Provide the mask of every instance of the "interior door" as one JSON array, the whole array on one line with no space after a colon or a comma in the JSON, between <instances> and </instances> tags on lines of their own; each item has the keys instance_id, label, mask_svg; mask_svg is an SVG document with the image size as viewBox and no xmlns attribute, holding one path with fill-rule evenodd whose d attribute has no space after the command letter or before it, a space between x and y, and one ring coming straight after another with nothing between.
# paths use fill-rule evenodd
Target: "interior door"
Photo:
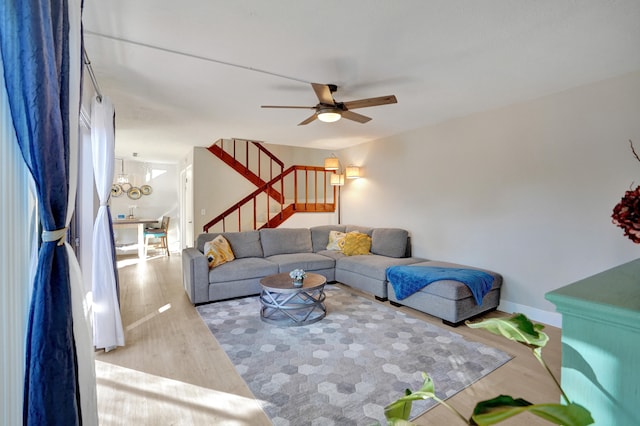
<instances>
[{"instance_id":1,"label":"interior door","mask_svg":"<svg viewBox=\"0 0 640 426\"><path fill-rule=\"evenodd\" d=\"M186 169L181 172L181 208L182 212L181 217L182 217L181 224L183 239L183 248L189 247L193 247L194 243L194 230L193 213L194 209L193 190L192 167L190 164Z\"/></svg>"}]
</instances>

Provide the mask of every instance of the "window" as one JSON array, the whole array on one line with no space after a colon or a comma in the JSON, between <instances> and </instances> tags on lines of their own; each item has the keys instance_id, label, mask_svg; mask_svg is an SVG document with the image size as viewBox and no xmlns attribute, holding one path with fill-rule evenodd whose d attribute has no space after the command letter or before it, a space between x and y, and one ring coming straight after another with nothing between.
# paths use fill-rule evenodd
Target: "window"
<instances>
[{"instance_id":1,"label":"window","mask_svg":"<svg viewBox=\"0 0 640 426\"><path fill-rule=\"evenodd\" d=\"M33 278L32 266L35 262L37 239L37 212L35 198L30 188L31 178L22 158L17 141L9 109L0 57L0 233L4 242L0 245L0 348L0 364L4 369L2 375L4 396L0 401L0 424L22 424L22 411L26 329Z\"/></svg>"}]
</instances>

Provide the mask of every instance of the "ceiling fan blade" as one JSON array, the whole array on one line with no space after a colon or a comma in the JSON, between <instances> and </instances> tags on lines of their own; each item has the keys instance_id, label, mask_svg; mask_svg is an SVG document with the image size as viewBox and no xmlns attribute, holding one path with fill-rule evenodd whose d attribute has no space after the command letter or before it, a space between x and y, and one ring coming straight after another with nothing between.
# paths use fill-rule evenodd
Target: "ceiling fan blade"
<instances>
[{"instance_id":1,"label":"ceiling fan blade","mask_svg":"<svg viewBox=\"0 0 640 426\"><path fill-rule=\"evenodd\" d=\"M313 114L313 115L309 117L297 125L304 125L308 124L312 122L317 118L316 114Z\"/></svg>"},{"instance_id":2,"label":"ceiling fan blade","mask_svg":"<svg viewBox=\"0 0 640 426\"><path fill-rule=\"evenodd\" d=\"M311 83L312 86L320 102L320 103L330 105L336 105L334 100L330 89L328 85L321 84L315 83Z\"/></svg>"},{"instance_id":3,"label":"ceiling fan blade","mask_svg":"<svg viewBox=\"0 0 640 426\"><path fill-rule=\"evenodd\" d=\"M377 97L345 102L343 104L346 108L350 110L358 108L370 107L375 106L389 104L397 103L397 99L394 95L385 96Z\"/></svg>"},{"instance_id":4,"label":"ceiling fan blade","mask_svg":"<svg viewBox=\"0 0 640 426\"><path fill-rule=\"evenodd\" d=\"M341 113L342 117L348 119L361 123L365 123L371 120L371 118L351 111L342 111Z\"/></svg>"},{"instance_id":5,"label":"ceiling fan blade","mask_svg":"<svg viewBox=\"0 0 640 426\"><path fill-rule=\"evenodd\" d=\"M311 106L312 107L306 106L280 106L266 105L262 105L261 108L286 108L305 109L315 109L315 107Z\"/></svg>"}]
</instances>

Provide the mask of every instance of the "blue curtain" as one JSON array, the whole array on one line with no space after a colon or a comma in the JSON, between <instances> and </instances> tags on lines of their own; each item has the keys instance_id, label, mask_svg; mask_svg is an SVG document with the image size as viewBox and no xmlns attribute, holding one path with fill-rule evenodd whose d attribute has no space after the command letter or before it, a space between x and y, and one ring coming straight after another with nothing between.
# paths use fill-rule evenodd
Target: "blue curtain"
<instances>
[{"instance_id":1,"label":"blue curtain","mask_svg":"<svg viewBox=\"0 0 640 426\"><path fill-rule=\"evenodd\" d=\"M77 371L77 363L73 332L70 282L66 249L61 243L66 235L65 220L67 205L69 173L68 159L69 143L68 105L69 69L69 21L67 0L3 0L0 9L0 45L4 68L6 88L17 137L24 160L35 180L43 233L30 310L27 338L24 408L24 425L75 425L81 423Z\"/></svg>"}]
</instances>

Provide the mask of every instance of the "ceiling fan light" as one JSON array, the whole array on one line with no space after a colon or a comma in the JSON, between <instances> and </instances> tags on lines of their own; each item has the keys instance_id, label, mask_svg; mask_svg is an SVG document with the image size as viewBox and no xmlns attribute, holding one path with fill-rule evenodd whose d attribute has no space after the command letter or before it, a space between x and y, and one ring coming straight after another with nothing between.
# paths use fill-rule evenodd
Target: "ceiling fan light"
<instances>
[{"instance_id":1,"label":"ceiling fan light","mask_svg":"<svg viewBox=\"0 0 640 426\"><path fill-rule=\"evenodd\" d=\"M338 121L341 117L340 110L333 108L325 108L318 110L317 117L321 121L329 123Z\"/></svg>"}]
</instances>

